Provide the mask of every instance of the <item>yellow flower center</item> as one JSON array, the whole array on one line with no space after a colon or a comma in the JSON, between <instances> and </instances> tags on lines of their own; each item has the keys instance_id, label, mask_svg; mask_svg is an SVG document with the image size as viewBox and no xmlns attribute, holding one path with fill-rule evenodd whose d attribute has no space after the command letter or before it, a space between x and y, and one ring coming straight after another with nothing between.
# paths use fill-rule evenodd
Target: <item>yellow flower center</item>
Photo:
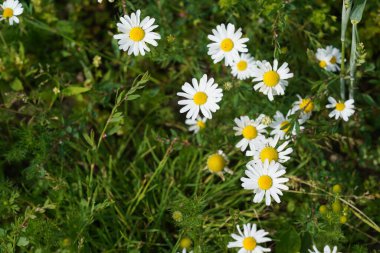
<instances>
[{"instance_id":1,"label":"yellow flower center","mask_svg":"<svg viewBox=\"0 0 380 253\"><path fill-rule=\"evenodd\" d=\"M312 99L307 98L306 99L302 99L300 105L299 104L300 109L301 109L306 113L308 113L312 111L314 107L314 105L312 101L310 100Z\"/></svg>"},{"instance_id":2,"label":"yellow flower center","mask_svg":"<svg viewBox=\"0 0 380 253\"><path fill-rule=\"evenodd\" d=\"M186 249L190 248L190 247L192 243L191 239L187 237L186 237L182 239L181 238L180 244L181 248L186 248Z\"/></svg>"},{"instance_id":3,"label":"yellow flower center","mask_svg":"<svg viewBox=\"0 0 380 253\"><path fill-rule=\"evenodd\" d=\"M260 176L258 180L258 184L259 188L263 190L267 190L271 188L273 183L273 181L271 177L267 175L264 175Z\"/></svg>"},{"instance_id":4,"label":"yellow flower center","mask_svg":"<svg viewBox=\"0 0 380 253\"><path fill-rule=\"evenodd\" d=\"M9 8L5 8L3 12L3 18L11 18L13 15L13 9Z\"/></svg>"},{"instance_id":5,"label":"yellow flower center","mask_svg":"<svg viewBox=\"0 0 380 253\"><path fill-rule=\"evenodd\" d=\"M228 52L232 50L234 46L234 44L232 40L228 38L227 38L223 40L222 41L220 45L221 50L222 50L226 52Z\"/></svg>"},{"instance_id":6,"label":"yellow flower center","mask_svg":"<svg viewBox=\"0 0 380 253\"><path fill-rule=\"evenodd\" d=\"M337 61L335 56L334 56L330 59L330 63L335 64Z\"/></svg>"},{"instance_id":7,"label":"yellow flower center","mask_svg":"<svg viewBox=\"0 0 380 253\"><path fill-rule=\"evenodd\" d=\"M343 111L345 108L345 104L340 102L336 104L336 110L341 111Z\"/></svg>"},{"instance_id":8,"label":"yellow flower center","mask_svg":"<svg viewBox=\"0 0 380 253\"><path fill-rule=\"evenodd\" d=\"M239 71L243 71L246 70L248 65L246 61L242 60L237 63L237 68Z\"/></svg>"},{"instance_id":9,"label":"yellow flower center","mask_svg":"<svg viewBox=\"0 0 380 253\"><path fill-rule=\"evenodd\" d=\"M246 237L245 239L244 237L243 244L243 248L246 250L254 250L256 246L256 240L252 237Z\"/></svg>"},{"instance_id":10,"label":"yellow flower center","mask_svg":"<svg viewBox=\"0 0 380 253\"><path fill-rule=\"evenodd\" d=\"M270 162L274 160L275 161L279 160L278 159L278 153L276 149L272 147L268 146L268 147L263 148L260 153L260 158L262 162L265 162L268 158L269 162Z\"/></svg>"},{"instance_id":11,"label":"yellow flower center","mask_svg":"<svg viewBox=\"0 0 380 253\"><path fill-rule=\"evenodd\" d=\"M325 68L327 65L326 61L321 61L320 60L319 65L321 68Z\"/></svg>"},{"instance_id":12,"label":"yellow flower center","mask_svg":"<svg viewBox=\"0 0 380 253\"><path fill-rule=\"evenodd\" d=\"M281 130L286 133L289 131L290 127L290 122L286 120L282 122L281 121L280 128Z\"/></svg>"},{"instance_id":13,"label":"yellow flower center","mask_svg":"<svg viewBox=\"0 0 380 253\"><path fill-rule=\"evenodd\" d=\"M202 92L196 92L193 97L194 103L197 105L202 105L206 103L207 101L208 95L207 97L206 93Z\"/></svg>"},{"instance_id":14,"label":"yellow flower center","mask_svg":"<svg viewBox=\"0 0 380 253\"><path fill-rule=\"evenodd\" d=\"M222 171L225 166L226 162L223 156L219 154L214 154L210 156L207 161L207 165L210 171L214 172L218 172Z\"/></svg>"},{"instance_id":15,"label":"yellow flower center","mask_svg":"<svg viewBox=\"0 0 380 253\"><path fill-rule=\"evenodd\" d=\"M269 71L264 74L263 81L266 86L271 87L276 86L279 82L280 78L279 74L275 71L271 70L273 71Z\"/></svg>"},{"instance_id":16,"label":"yellow flower center","mask_svg":"<svg viewBox=\"0 0 380 253\"><path fill-rule=\"evenodd\" d=\"M130 39L136 42L138 42L144 39L145 35L145 31L140 27L135 27L131 29L129 35Z\"/></svg>"},{"instance_id":17,"label":"yellow flower center","mask_svg":"<svg viewBox=\"0 0 380 253\"><path fill-rule=\"evenodd\" d=\"M245 127L242 132L243 137L249 140L251 140L257 137L257 131L256 127L252 126L253 125L249 125Z\"/></svg>"},{"instance_id":18,"label":"yellow flower center","mask_svg":"<svg viewBox=\"0 0 380 253\"><path fill-rule=\"evenodd\" d=\"M200 121L197 121L197 125L200 129L204 129L205 127L205 122L201 121L203 120L198 120Z\"/></svg>"}]
</instances>

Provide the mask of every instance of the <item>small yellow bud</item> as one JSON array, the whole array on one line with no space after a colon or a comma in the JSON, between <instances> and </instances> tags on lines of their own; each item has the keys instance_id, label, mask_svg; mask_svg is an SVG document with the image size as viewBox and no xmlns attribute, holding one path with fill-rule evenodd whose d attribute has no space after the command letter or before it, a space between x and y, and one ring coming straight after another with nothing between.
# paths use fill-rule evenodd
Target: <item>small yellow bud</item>
<instances>
[{"instance_id":1,"label":"small yellow bud","mask_svg":"<svg viewBox=\"0 0 380 253\"><path fill-rule=\"evenodd\" d=\"M190 238L186 237L185 237L181 239L180 243L180 247L182 248L186 248L186 249L190 248L190 247L192 244L192 242Z\"/></svg>"},{"instance_id":2,"label":"small yellow bud","mask_svg":"<svg viewBox=\"0 0 380 253\"><path fill-rule=\"evenodd\" d=\"M175 220L177 222L181 222L183 220L183 216L181 212L179 211L174 211L172 215L173 220Z\"/></svg>"},{"instance_id":3,"label":"small yellow bud","mask_svg":"<svg viewBox=\"0 0 380 253\"><path fill-rule=\"evenodd\" d=\"M319 212L322 214L326 214L327 212L327 206L325 205L321 205L319 208Z\"/></svg>"},{"instance_id":4,"label":"small yellow bud","mask_svg":"<svg viewBox=\"0 0 380 253\"><path fill-rule=\"evenodd\" d=\"M332 205L332 209L334 213L340 213L342 209L342 207L339 201L337 199Z\"/></svg>"},{"instance_id":5,"label":"small yellow bud","mask_svg":"<svg viewBox=\"0 0 380 253\"><path fill-rule=\"evenodd\" d=\"M347 221L347 216L340 216L340 220L339 218L341 224L345 224Z\"/></svg>"},{"instance_id":6,"label":"small yellow bud","mask_svg":"<svg viewBox=\"0 0 380 253\"><path fill-rule=\"evenodd\" d=\"M342 189L342 188L340 184L337 184L333 186L332 191L337 194L341 193Z\"/></svg>"}]
</instances>

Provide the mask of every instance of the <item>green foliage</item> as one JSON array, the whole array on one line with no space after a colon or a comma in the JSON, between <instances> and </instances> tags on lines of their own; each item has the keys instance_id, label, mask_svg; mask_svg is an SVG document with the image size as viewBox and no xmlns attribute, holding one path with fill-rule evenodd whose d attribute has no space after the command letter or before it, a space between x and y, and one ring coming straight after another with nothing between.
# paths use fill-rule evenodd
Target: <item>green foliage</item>
<instances>
[{"instance_id":1,"label":"green foliage","mask_svg":"<svg viewBox=\"0 0 380 253\"><path fill-rule=\"evenodd\" d=\"M34 0L22 1L24 8L19 25L9 26L4 20L0 24L0 172L0 252L177 252L182 250L178 244L184 236L193 240L193 252L236 252L226 248L232 233L236 233L236 225L250 222L267 231L273 241L264 244L275 252L283 253L308 252L314 243L320 250L326 244L337 245L340 252L377 253L379 242L379 208L380 134L380 88L379 84L380 66L378 39L380 32L379 1L346 1L353 9L344 17L359 23L353 32L348 25L346 33L346 65L351 51L354 55L352 66L356 68L355 97L356 112L348 123L329 119L325 104L328 96L339 97L340 75L321 70L315 58L316 49L328 45L341 46L342 1L303 0L281 1L277 0L161 1L146 0L118 1L67 1ZM289 192L285 191L280 203L269 206L252 203L253 193L242 189L240 179L244 174L245 165L250 159L234 147L239 138L234 136L233 119L242 115L256 117L262 113L272 117L277 110L286 113L296 99L296 93L314 100L314 113L302 132L296 114L290 118L290 125L296 127L297 135L292 141L293 155L287 166ZM241 28L249 39L248 48L256 60L271 60L275 57L287 62L295 77L291 79L285 95L270 102L262 94L252 91L252 81L237 81L223 64L214 64L207 53L208 35L217 24L230 22ZM185 82L201 77L205 73L215 78L224 94L220 109L207 124L206 128L195 136L188 132L184 116L179 113L177 93ZM116 22L125 11L129 13L141 8L143 16L155 17L162 39L146 56L133 57L120 50L112 35L117 32ZM205 169L208 156L221 148L227 154L233 175L226 174L224 181ZM353 34L358 43L352 50L348 47L352 39L348 34ZM344 71L342 78L349 82L349 72ZM336 184L341 185L341 191L332 190ZM320 205L327 207L320 213ZM348 221L342 224L341 217Z\"/></svg>"}]
</instances>

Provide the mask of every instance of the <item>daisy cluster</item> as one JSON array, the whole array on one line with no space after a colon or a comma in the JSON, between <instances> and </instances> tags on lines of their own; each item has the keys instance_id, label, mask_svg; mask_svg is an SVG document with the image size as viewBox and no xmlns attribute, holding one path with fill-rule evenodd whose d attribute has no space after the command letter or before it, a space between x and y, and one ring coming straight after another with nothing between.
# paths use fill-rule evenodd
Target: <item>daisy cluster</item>
<instances>
[{"instance_id":1,"label":"daisy cluster","mask_svg":"<svg viewBox=\"0 0 380 253\"><path fill-rule=\"evenodd\" d=\"M259 203L264 201L267 206L271 205L273 199L277 204L281 202L282 191L290 189L285 184L289 179L285 177L286 171L285 163L289 160L293 149L289 147L294 136L304 129L303 125L311 116L314 106L312 97L298 97L286 114L276 110L273 118L262 114L255 119L245 115L235 118L235 135L242 138L235 146L250 157L250 161L246 164L245 177L241 177L242 187L253 192L253 203ZM262 93L272 102L276 96L284 95L289 82L287 80L295 76L290 70L287 62L280 64L277 58L270 62L266 60L258 61L249 54L247 46L249 39L244 37L241 28L236 29L234 25L230 23L217 25L209 36L208 53L215 64L221 62L231 69L231 74L238 79L243 80L251 78L254 83L253 89ZM190 131L197 133L206 127L206 121L212 119L212 115L220 109L220 103L223 97L223 91L213 78L204 73L200 79L192 78L191 82L185 82L177 94L181 99L177 102L182 107L179 113L185 113ZM151 50L149 46L156 46L161 38L160 34L153 31L159 26L155 24L155 18L141 16L141 11L137 10L129 15L122 16L117 24L119 34L112 36L117 40L120 49L133 56L144 55ZM271 248L266 248L259 245L263 243L271 241L266 231L257 228L256 224L243 224L243 229L237 226L238 233L231 235L234 240L228 244L228 248L240 248L239 253L255 253L270 252ZM338 49L329 46L317 50L316 57L319 62L319 66L327 71L339 71L339 64L342 60ZM325 107L333 109L328 117L341 118L345 121L354 113L354 99L343 101L328 97L329 104ZM5 0L0 6L0 21L5 20L11 25L19 22L19 17L23 12L22 4L17 0ZM206 167L210 172L219 175L224 181L224 173L233 173L228 167L228 156L220 150L208 157ZM329 246L325 246L324 253L337 253L336 246L331 251ZM187 253L187 248L191 246L191 241L183 246L183 253ZM314 245L312 253L319 253L318 249Z\"/></svg>"},{"instance_id":2,"label":"daisy cluster","mask_svg":"<svg viewBox=\"0 0 380 253\"><path fill-rule=\"evenodd\" d=\"M241 178L243 188L254 193L253 202L258 204L264 200L267 206L271 205L272 199L277 203L281 202L282 191L290 189L285 184L289 179L284 176L286 172L285 164L290 158L293 149L289 146L294 136L305 128L303 124L310 118L314 108L314 103L312 97L302 97L297 94L297 99L285 115L277 110L273 118L262 114L255 119L245 115L235 119L235 135L243 137L235 146L253 159L247 163L245 173L246 177ZM285 61L281 66L276 58L272 64L267 60L257 61L248 53L247 44L249 38L243 38L241 27L237 30L233 24L219 24L208 37L211 43L207 45L209 54L214 63L223 62L225 66L231 67L232 75L242 80L250 78L256 83L252 88L266 95L271 102L276 96L285 94L285 90L288 85L288 80L294 76ZM191 84L187 82L182 86L182 91L177 93L182 99L177 103L182 106L179 113L186 113L186 123L190 126L189 130L196 133L205 128L207 119L212 119L212 114L221 108L218 104L223 99L223 91L218 86L213 78L208 78L205 73L200 80L193 78ZM258 230L255 224L248 224L243 224L243 232L238 225L238 234L231 234L235 241L228 244L228 248L240 248L239 253L254 253L271 252L270 248L261 247L257 244L271 241L264 230ZM219 175L224 181L224 173L233 173L228 167L228 156L220 149L218 152L208 157L206 169L213 173ZM327 108L334 108L329 117L342 118L345 122L354 112L353 99L342 102L330 97ZM339 69L338 64L341 60L339 50L329 47L323 51L319 50L316 57L324 62L319 65L329 71L335 71Z\"/></svg>"}]
</instances>

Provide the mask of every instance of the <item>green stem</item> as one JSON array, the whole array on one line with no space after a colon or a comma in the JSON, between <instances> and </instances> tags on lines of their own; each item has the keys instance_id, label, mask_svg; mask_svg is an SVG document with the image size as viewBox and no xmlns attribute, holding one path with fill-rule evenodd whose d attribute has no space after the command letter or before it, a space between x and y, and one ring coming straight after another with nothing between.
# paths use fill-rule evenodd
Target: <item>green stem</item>
<instances>
[{"instance_id":1,"label":"green stem","mask_svg":"<svg viewBox=\"0 0 380 253\"><path fill-rule=\"evenodd\" d=\"M350 78L349 95L349 99L353 99L354 97L354 86L355 82L356 62L356 49L357 45L356 40L357 28L357 24L354 22L352 25L352 37L351 46L350 65Z\"/></svg>"},{"instance_id":2,"label":"green stem","mask_svg":"<svg viewBox=\"0 0 380 253\"><path fill-rule=\"evenodd\" d=\"M345 61L344 63L345 55L345 40L342 40L341 54L341 63L340 80L340 93L341 99L345 100Z\"/></svg>"},{"instance_id":3,"label":"green stem","mask_svg":"<svg viewBox=\"0 0 380 253\"><path fill-rule=\"evenodd\" d=\"M341 51L342 55L341 60L340 81L340 93L341 99L345 100L345 49L345 42L346 32L351 11L352 1L350 0L343 0L342 9L341 30Z\"/></svg>"}]
</instances>

